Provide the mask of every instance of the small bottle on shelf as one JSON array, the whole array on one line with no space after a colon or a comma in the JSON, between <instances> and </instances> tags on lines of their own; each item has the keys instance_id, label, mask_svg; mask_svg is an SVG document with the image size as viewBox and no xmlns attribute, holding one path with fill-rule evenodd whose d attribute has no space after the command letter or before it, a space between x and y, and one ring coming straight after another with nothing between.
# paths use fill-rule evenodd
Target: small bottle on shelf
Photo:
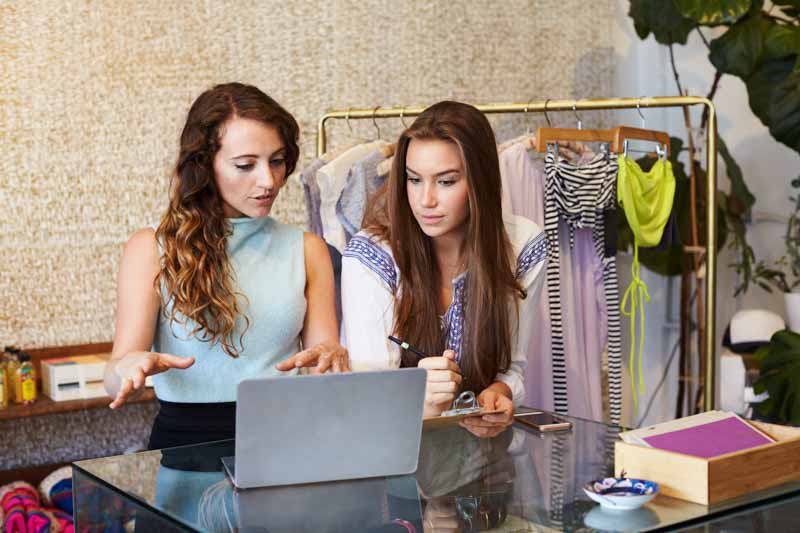
<instances>
[{"instance_id":1,"label":"small bottle on shelf","mask_svg":"<svg viewBox=\"0 0 800 533\"><path fill-rule=\"evenodd\" d=\"M0 360L0 409L4 409L8 407L9 399L9 386L8 377L6 371L6 364L5 353L2 353L3 356Z\"/></svg>"},{"instance_id":2,"label":"small bottle on shelf","mask_svg":"<svg viewBox=\"0 0 800 533\"><path fill-rule=\"evenodd\" d=\"M17 370L19 367L19 360L18 358L19 350L12 346L10 346L5 348L5 352L4 356L5 362L5 368L6 380L8 387L8 393L9 401L15 403L21 403L22 401L21 387L18 391L17 382Z\"/></svg>"},{"instance_id":3,"label":"small bottle on shelf","mask_svg":"<svg viewBox=\"0 0 800 533\"><path fill-rule=\"evenodd\" d=\"M22 403L26 405L33 404L36 400L37 395L36 384L36 376L35 369L31 361L31 357L27 353L21 352L19 355L20 364L16 371L17 375L15 382L18 380L19 384L20 398L17 399L17 403Z\"/></svg>"}]
</instances>

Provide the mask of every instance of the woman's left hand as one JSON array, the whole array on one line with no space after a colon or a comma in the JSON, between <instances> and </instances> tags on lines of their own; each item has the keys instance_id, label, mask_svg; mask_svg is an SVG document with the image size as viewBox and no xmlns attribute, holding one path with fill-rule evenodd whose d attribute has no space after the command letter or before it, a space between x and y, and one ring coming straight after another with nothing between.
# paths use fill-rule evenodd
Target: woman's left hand
<instances>
[{"instance_id":1,"label":"woman's left hand","mask_svg":"<svg viewBox=\"0 0 800 533\"><path fill-rule=\"evenodd\" d=\"M281 371L288 371L296 368L307 367L312 367L311 374L319 374L327 372L337 373L350 371L349 356L347 350L337 342L326 341L312 347L297 353L288 359L277 364L276 368Z\"/></svg>"},{"instance_id":2,"label":"woman's left hand","mask_svg":"<svg viewBox=\"0 0 800 533\"><path fill-rule=\"evenodd\" d=\"M478 397L478 403L485 410L489 411L498 410L502 410L502 413L491 414L480 417L476 416L464 418L459 425L478 437L494 437L504 431L513 424L514 405L511 399L490 387L481 392Z\"/></svg>"}]
</instances>

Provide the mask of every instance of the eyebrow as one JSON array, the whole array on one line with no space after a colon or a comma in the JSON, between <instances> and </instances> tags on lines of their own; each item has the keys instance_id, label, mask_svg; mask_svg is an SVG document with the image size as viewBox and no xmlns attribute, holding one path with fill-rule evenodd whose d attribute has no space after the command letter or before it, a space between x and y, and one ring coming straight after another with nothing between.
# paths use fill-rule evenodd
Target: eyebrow
<instances>
[{"instance_id":1,"label":"eyebrow","mask_svg":"<svg viewBox=\"0 0 800 533\"><path fill-rule=\"evenodd\" d=\"M448 169L434 174L434 177L439 177L450 174L460 172L460 170L458 169ZM409 167L407 165L406 169L407 171L416 175L419 176L420 174Z\"/></svg>"},{"instance_id":2,"label":"eyebrow","mask_svg":"<svg viewBox=\"0 0 800 533\"><path fill-rule=\"evenodd\" d=\"M231 158L229 159L234 160L244 158L258 158L258 154L240 154L242 155L238 155ZM286 151L286 147L284 146L273 152L269 157L269 159L273 158L274 157L280 153Z\"/></svg>"}]
</instances>

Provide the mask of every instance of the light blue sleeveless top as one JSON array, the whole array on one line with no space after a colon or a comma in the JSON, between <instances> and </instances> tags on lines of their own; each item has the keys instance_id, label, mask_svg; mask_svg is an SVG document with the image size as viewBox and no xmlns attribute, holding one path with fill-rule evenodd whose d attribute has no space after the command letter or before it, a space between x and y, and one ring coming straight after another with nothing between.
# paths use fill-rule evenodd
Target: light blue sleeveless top
<instances>
[{"instance_id":1,"label":"light blue sleeveless top","mask_svg":"<svg viewBox=\"0 0 800 533\"><path fill-rule=\"evenodd\" d=\"M235 401L237 384L246 378L287 374L275 369L275 365L298 351L306 311L305 288L306 281L303 232L300 228L280 223L269 217L229 219L233 230L227 241L227 250L238 292L247 296L239 300L241 310L250 320L250 325L243 338L243 348L238 358L232 358L223 351L220 345L190 337L193 321L183 325L176 322L170 323L160 311L152 351L195 357L195 364L185 370L172 369L152 377L156 395L159 399L171 402L199 403ZM239 348L239 335L245 324L244 318L239 317L234 340ZM166 302L168 314L172 304Z\"/></svg>"}]
</instances>

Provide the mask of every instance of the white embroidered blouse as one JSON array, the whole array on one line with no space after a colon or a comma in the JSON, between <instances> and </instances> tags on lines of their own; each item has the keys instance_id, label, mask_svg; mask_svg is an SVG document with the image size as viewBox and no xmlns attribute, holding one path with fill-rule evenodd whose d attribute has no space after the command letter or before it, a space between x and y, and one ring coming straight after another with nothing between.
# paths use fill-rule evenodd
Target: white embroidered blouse
<instances>
[{"instance_id":1,"label":"white embroidered blouse","mask_svg":"<svg viewBox=\"0 0 800 533\"><path fill-rule=\"evenodd\" d=\"M352 238L343 253L341 286L342 304L341 342L348 349L353 370L357 371L399 368L401 361L400 347L387 339L394 327L394 298L399 282L400 273L396 266L389 245L361 231ZM514 404L522 403L525 395L523 375L527 362L526 350L532 333L539 293L543 284L548 245L544 232L537 224L521 216L504 215L504 223L516 257L516 276L528 296L519 302L519 327L513 332L511 365L507 371L497 375L496 380L506 383L512 391ZM454 279L451 304L442 319L442 325L447 333L446 346L459 354L465 325L463 321L465 276L468 272Z\"/></svg>"}]
</instances>

